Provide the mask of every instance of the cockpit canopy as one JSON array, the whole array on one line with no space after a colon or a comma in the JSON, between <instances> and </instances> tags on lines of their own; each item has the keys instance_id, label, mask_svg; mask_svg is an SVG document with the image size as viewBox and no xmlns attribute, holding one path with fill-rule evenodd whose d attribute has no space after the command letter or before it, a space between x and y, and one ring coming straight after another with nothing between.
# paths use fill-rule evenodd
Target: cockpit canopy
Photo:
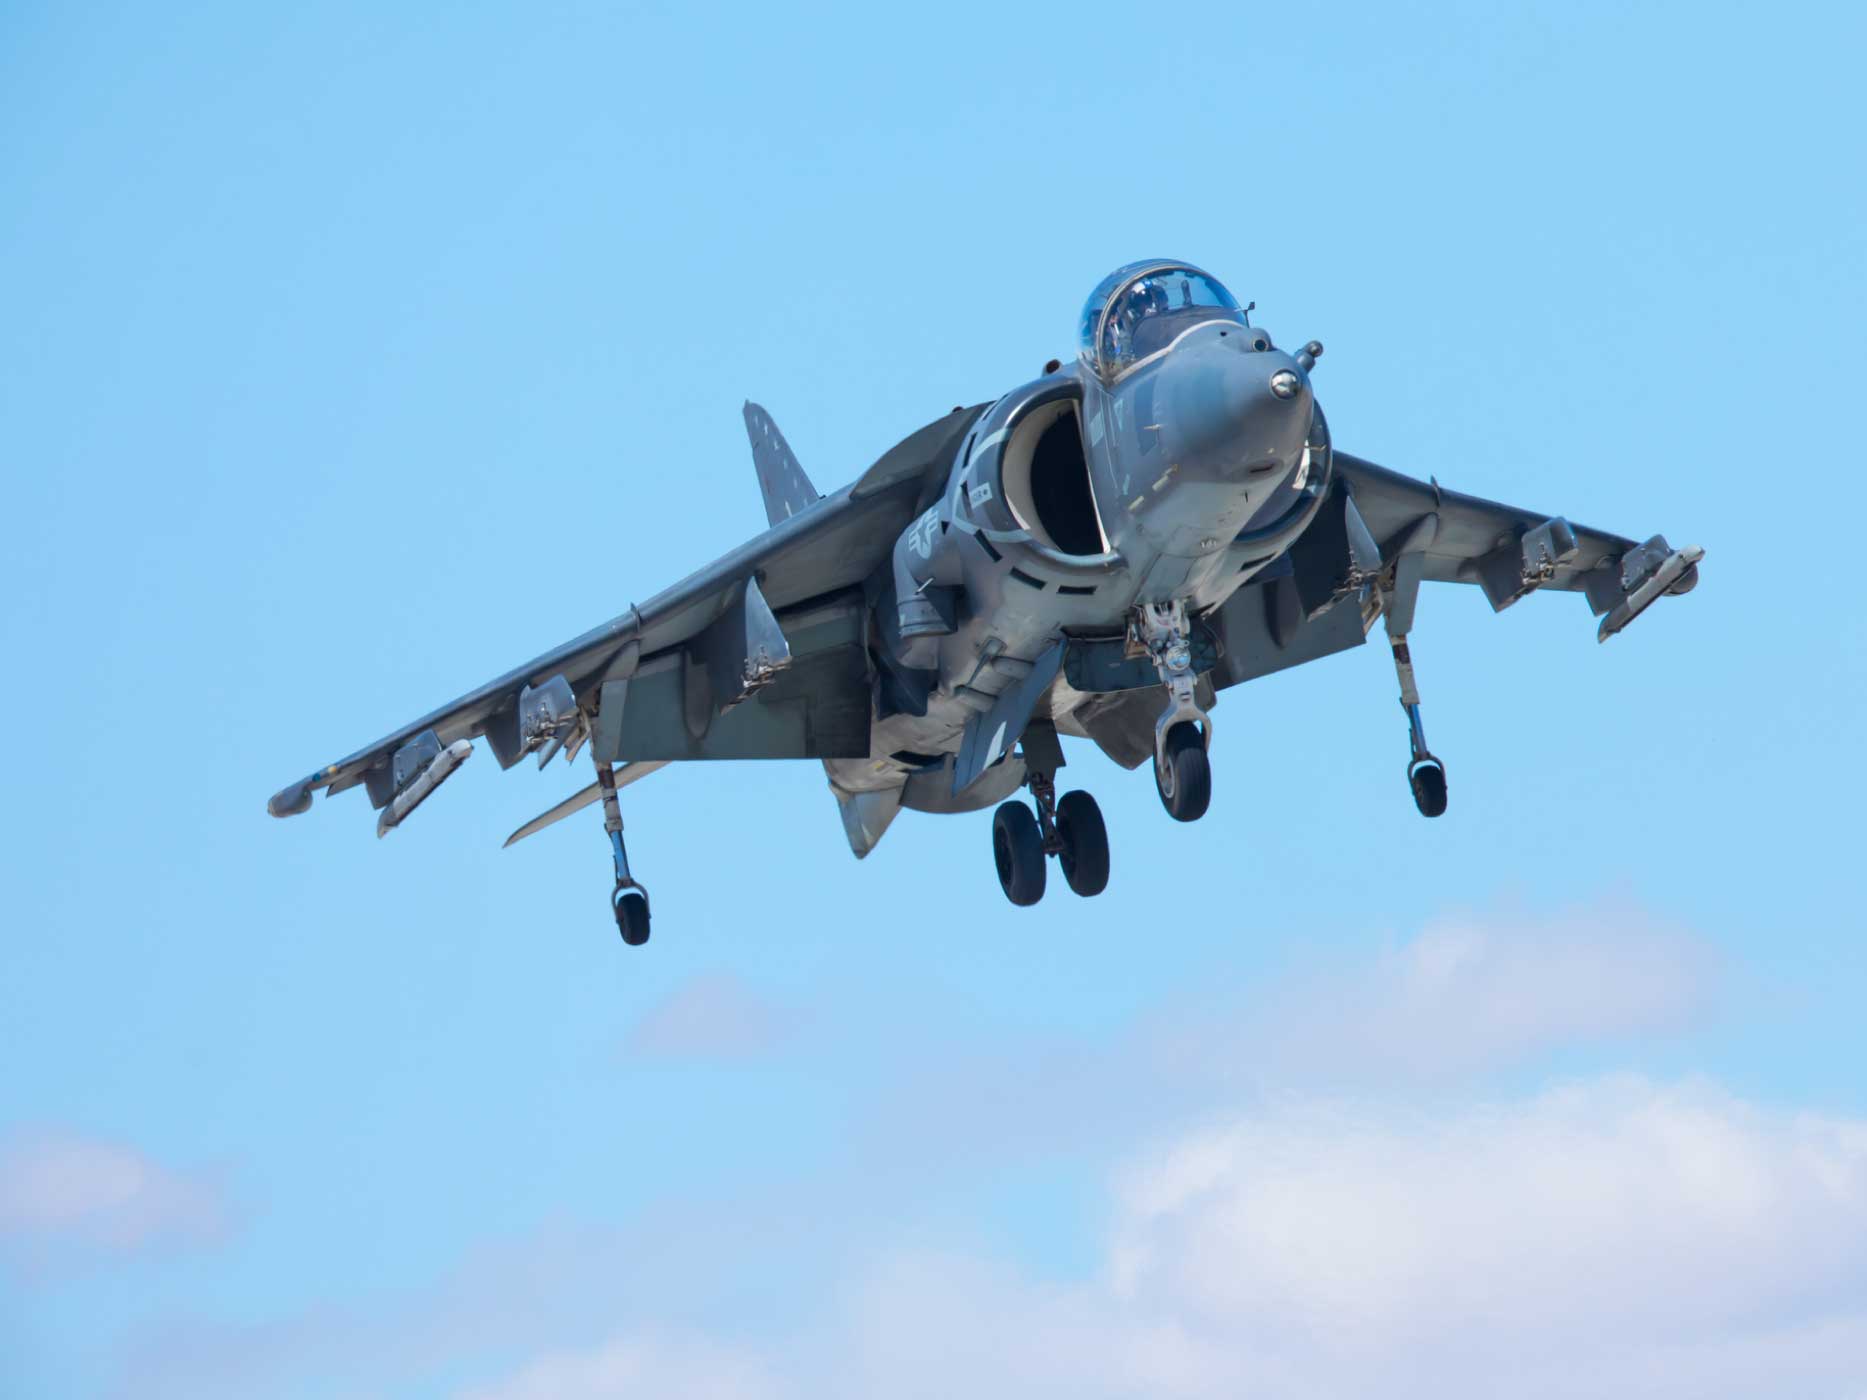
<instances>
[{"instance_id":1,"label":"cockpit canopy","mask_svg":"<svg viewBox=\"0 0 1867 1400\"><path fill-rule=\"evenodd\" d=\"M1244 313L1226 288L1206 273L1187 265L1161 259L1130 264L1113 272L1096 286L1085 304L1080 333L1080 354L1104 380L1113 380L1141 360L1165 348L1192 324L1217 319L1245 325Z\"/></svg>"}]
</instances>

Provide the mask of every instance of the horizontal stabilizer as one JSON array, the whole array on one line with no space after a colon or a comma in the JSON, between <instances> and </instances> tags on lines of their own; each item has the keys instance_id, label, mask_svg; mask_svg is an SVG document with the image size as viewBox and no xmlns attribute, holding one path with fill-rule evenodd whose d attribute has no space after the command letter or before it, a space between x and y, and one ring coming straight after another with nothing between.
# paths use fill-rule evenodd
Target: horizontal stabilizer
<instances>
[{"instance_id":1,"label":"horizontal stabilizer","mask_svg":"<svg viewBox=\"0 0 1867 1400\"><path fill-rule=\"evenodd\" d=\"M775 526L801 512L821 498L769 413L757 404L746 401L743 411L754 460L754 464L770 525Z\"/></svg>"}]
</instances>

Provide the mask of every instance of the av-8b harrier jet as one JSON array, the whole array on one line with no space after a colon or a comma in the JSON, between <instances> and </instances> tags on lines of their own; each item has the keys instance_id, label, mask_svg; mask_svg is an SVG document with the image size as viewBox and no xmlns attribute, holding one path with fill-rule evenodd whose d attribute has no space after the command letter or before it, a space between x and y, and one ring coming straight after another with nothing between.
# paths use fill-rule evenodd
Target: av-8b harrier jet
<instances>
[{"instance_id":1,"label":"av-8b harrier jet","mask_svg":"<svg viewBox=\"0 0 1867 1400\"><path fill-rule=\"evenodd\" d=\"M1336 449L1313 386L1320 343L1285 352L1212 275L1163 259L1123 266L1094 288L1081 315L1079 357L985 405L956 409L903 439L842 490L820 497L769 415L749 402L744 413L770 529L665 592L282 790L268 804L275 817L305 812L315 791L365 787L385 835L457 770L482 736L502 767L589 752L597 781L515 832L508 844L600 801L616 871L611 907L625 943L648 941L650 900L627 860L617 791L673 761L801 758L823 762L854 855L870 852L902 809L953 814L993 808L993 851L1003 892L1018 906L1039 901L1051 856L1077 895L1100 894L1111 871L1104 819L1087 791L1056 792L1064 735L1089 740L1126 769L1150 766L1165 810L1185 822L1208 811L1218 694L1246 681L1360 645L1378 620L1388 634L1409 729L1408 785L1420 813L1435 818L1447 809L1446 768L1427 746L1407 640L1423 581L1474 583L1499 611L1540 588L1583 593L1606 640L1662 596L1692 589L1703 550L1609 535L1407 477Z\"/></svg>"}]
</instances>

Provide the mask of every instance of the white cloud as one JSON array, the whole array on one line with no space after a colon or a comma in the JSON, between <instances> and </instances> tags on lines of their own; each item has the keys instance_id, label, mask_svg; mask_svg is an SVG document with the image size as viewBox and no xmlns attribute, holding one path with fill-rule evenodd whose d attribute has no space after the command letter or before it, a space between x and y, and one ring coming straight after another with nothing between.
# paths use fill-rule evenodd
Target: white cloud
<instances>
[{"instance_id":1,"label":"white cloud","mask_svg":"<svg viewBox=\"0 0 1867 1400\"><path fill-rule=\"evenodd\" d=\"M467 1391L462 1400L636 1400L659 1400L677 1395L685 1400L774 1400L778 1393L774 1383L754 1359L700 1338L655 1335L621 1338L587 1350L550 1355L535 1360L509 1378L488 1388Z\"/></svg>"},{"instance_id":2,"label":"white cloud","mask_svg":"<svg viewBox=\"0 0 1867 1400\"><path fill-rule=\"evenodd\" d=\"M886 1086L893 1109L826 1178L732 1199L659 1202L625 1230L572 1229L467 1270L430 1300L319 1342L359 1367L352 1390L391 1391L501 1355L534 1355L471 1400L685 1393L773 1400L935 1396L1304 1400L1594 1396L1867 1399L1867 1121L1773 1109L1704 1083L1602 1075L1517 1094L1499 1074L1574 1045L1612 1045L1694 1024L1711 1003L1718 970L1710 951L1647 915L1600 908L1439 920L1415 939L1368 959L1259 989L1244 1005L1169 1008L1112 1037L1062 1046L938 1047L939 1071ZM1087 1215L1100 1219L1093 1267L1074 1278L1034 1277L985 1244L928 1243L929 1231L967 1225L954 1191L976 1203L1018 1155L1080 1166L1119 1146ZM637 1027L637 1053L754 1053L771 1042L761 1003L728 978L692 982ZM294 1361L262 1372L277 1389L302 1367ZM201 1395L203 1386L177 1371L167 1393ZM720 1319L764 1324L752 1339Z\"/></svg>"},{"instance_id":3,"label":"white cloud","mask_svg":"<svg viewBox=\"0 0 1867 1400\"><path fill-rule=\"evenodd\" d=\"M1596 904L1564 907L1538 914L1506 909L1434 919L1417 937L1362 966L1339 966L1303 979L1280 995L1281 1008L1264 1019L1256 1037L1281 1070L1305 1064L1314 1072L1428 1078L1499 1067L1563 1046L1662 1033L1683 1028L1709 1009L1720 972L1713 949L1665 921L1630 905Z\"/></svg>"},{"instance_id":4,"label":"white cloud","mask_svg":"<svg viewBox=\"0 0 1867 1400\"><path fill-rule=\"evenodd\" d=\"M200 1243L220 1235L228 1225L225 1204L217 1183L165 1167L133 1147L56 1130L17 1134L0 1144L0 1243L11 1253L38 1264L63 1251L124 1254L165 1243Z\"/></svg>"},{"instance_id":5,"label":"white cloud","mask_svg":"<svg viewBox=\"0 0 1867 1400\"><path fill-rule=\"evenodd\" d=\"M834 1352L843 1362L823 1388L836 1398L887 1395L902 1400L962 1395L983 1397L1101 1397L1187 1394L1225 1369L1225 1348L1195 1334L1172 1316L1119 1306L1105 1288L1033 1280L989 1259L915 1251L882 1258L852 1286ZM800 1398L811 1392L807 1377L792 1392Z\"/></svg>"},{"instance_id":6,"label":"white cloud","mask_svg":"<svg viewBox=\"0 0 1867 1400\"><path fill-rule=\"evenodd\" d=\"M1527 1101L1429 1115L1342 1104L1264 1112L1179 1140L1124 1176L1109 1278L1115 1295L1235 1329L1324 1333L1369 1356L1422 1347L1464 1348L1472 1336L1559 1348L1717 1338L1793 1316L1820 1317L1835 1305L1867 1319L1867 1122L1765 1112L1707 1087L1606 1079L1558 1088Z\"/></svg>"},{"instance_id":7,"label":"white cloud","mask_svg":"<svg viewBox=\"0 0 1867 1400\"><path fill-rule=\"evenodd\" d=\"M795 1030L794 1016L759 996L741 979L727 972L696 975L644 1015L630 1031L623 1046L627 1054L644 1057L737 1060L762 1058L780 1048Z\"/></svg>"},{"instance_id":8,"label":"white cloud","mask_svg":"<svg viewBox=\"0 0 1867 1400\"><path fill-rule=\"evenodd\" d=\"M1091 1280L1037 1280L977 1252L909 1250L875 1253L834 1292L804 1340L762 1355L721 1342L698 1354L696 1377L726 1376L745 1388L718 1393L806 1397L1261 1397L1573 1397L1861 1397L1867 1370L1867 1121L1765 1111L1706 1085L1609 1077L1566 1085L1528 1099L1426 1113L1346 1100L1258 1109L1165 1142L1115 1175L1109 1191L1112 1220L1102 1266ZM649 1395L652 1351L629 1332L600 1348L559 1352L487 1394L500 1398Z\"/></svg>"},{"instance_id":9,"label":"white cloud","mask_svg":"<svg viewBox=\"0 0 1867 1400\"><path fill-rule=\"evenodd\" d=\"M1573 1047L1613 1044L1685 1030L1704 1018L1714 1004L1721 969L1713 949L1647 912L1615 905L1584 905L1533 915L1502 910L1436 919L1413 939L1351 959L1315 960L1266 985L1214 978L1221 991L1179 997L1110 1037L1063 1042L940 1045L903 1088L891 1085L869 1128L875 1151L918 1162L965 1161L986 1145L1001 1156L1126 1146L1162 1128L1203 1118L1217 1106L1268 1093L1449 1092Z\"/></svg>"}]
</instances>

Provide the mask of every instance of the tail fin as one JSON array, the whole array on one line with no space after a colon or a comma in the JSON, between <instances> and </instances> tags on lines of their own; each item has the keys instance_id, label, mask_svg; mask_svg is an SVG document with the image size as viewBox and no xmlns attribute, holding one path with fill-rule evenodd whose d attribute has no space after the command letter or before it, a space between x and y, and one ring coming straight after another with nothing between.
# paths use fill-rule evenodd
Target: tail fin
<instances>
[{"instance_id":1,"label":"tail fin","mask_svg":"<svg viewBox=\"0 0 1867 1400\"><path fill-rule=\"evenodd\" d=\"M812 484L769 413L757 404L747 401L743 410L758 479L770 525L774 526L797 514L821 497Z\"/></svg>"}]
</instances>

